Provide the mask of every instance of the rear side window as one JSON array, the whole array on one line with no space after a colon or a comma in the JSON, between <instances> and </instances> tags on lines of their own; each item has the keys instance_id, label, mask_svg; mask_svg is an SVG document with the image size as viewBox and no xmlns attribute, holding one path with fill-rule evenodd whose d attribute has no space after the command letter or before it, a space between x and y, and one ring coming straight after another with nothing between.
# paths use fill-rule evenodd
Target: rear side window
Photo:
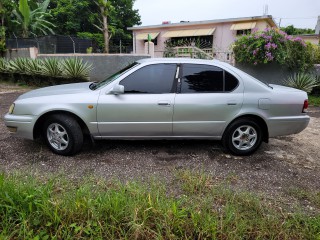
<instances>
[{"instance_id":1,"label":"rear side window","mask_svg":"<svg viewBox=\"0 0 320 240\"><path fill-rule=\"evenodd\" d=\"M153 65L149 65L139 69L128 76L119 83L124 86L125 93L136 94L154 94L171 93L173 90L174 79L176 71L176 64L155 64Z\"/></svg>"},{"instance_id":2,"label":"rear side window","mask_svg":"<svg viewBox=\"0 0 320 240\"><path fill-rule=\"evenodd\" d=\"M227 92L233 91L238 85L238 80L234 76L229 73L218 67L209 65L191 64L185 64L183 65L180 90L181 93L200 93Z\"/></svg>"},{"instance_id":3,"label":"rear side window","mask_svg":"<svg viewBox=\"0 0 320 240\"><path fill-rule=\"evenodd\" d=\"M225 90L226 92L230 92L234 90L236 87L237 89L238 83L239 85L238 79L228 72L227 71L223 71L225 72Z\"/></svg>"}]
</instances>

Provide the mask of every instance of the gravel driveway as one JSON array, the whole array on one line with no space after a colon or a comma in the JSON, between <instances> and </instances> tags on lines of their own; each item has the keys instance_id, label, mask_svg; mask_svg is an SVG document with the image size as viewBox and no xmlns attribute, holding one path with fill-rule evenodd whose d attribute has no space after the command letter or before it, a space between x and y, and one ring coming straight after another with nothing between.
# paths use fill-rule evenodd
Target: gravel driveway
<instances>
[{"instance_id":1,"label":"gravel driveway","mask_svg":"<svg viewBox=\"0 0 320 240\"><path fill-rule=\"evenodd\" d=\"M296 200L289 193L288 189L302 189L312 192L319 192L320 186L320 142L319 138L320 132L320 109L311 107L308 112L312 119L308 128L300 134L270 140L269 144L263 143L260 149L254 155L247 157L235 157L223 152L220 142L214 141L100 141L94 146L89 142L84 145L82 152L73 157L64 157L51 153L45 145L39 141L33 141L15 138L10 135L3 122L3 117L10 105L24 90L14 87L0 85L0 113L1 117L0 126L0 171L11 172L18 170L24 170L42 176L52 173L60 173L73 178L83 177L85 175L94 175L109 178L118 178L123 181L135 179L147 179L151 177L159 177L172 185L173 177L179 169L201 170L210 173L218 181L232 180L232 184L236 189L253 191L267 197L281 199L289 205ZM309 207L307 200L304 204ZM314 211L314 206L309 208Z\"/></svg>"}]
</instances>

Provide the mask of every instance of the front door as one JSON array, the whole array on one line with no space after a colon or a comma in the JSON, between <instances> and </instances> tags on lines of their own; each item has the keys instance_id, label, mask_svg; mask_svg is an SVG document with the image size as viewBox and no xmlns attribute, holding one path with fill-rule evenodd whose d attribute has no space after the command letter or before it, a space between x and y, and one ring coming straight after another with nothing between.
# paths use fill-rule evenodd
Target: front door
<instances>
[{"instance_id":1,"label":"front door","mask_svg":"<svg viewBox=\"0 0 320 240\"><path fill-rule=\"evenodd\" d=\"M119 84L124 86L124 94L117 95L107 94L102 91L98 102L97 117L100 135L105 138L116 137L126 137L130 138L146 136L165 137L172 136L172 121L175 92L175 82L176 64L151 64L143 67L137 70L119 82Z\"/></svg>"}]
</instances>

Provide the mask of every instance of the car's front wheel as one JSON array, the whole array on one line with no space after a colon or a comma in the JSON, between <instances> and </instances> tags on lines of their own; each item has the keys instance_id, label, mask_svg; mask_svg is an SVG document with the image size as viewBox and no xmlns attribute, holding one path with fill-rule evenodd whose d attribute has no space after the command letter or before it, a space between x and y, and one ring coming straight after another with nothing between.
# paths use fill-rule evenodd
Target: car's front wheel
<instances>
[{"instance_id":1,"label":"car's front wheel","mask_svg":"<svg viewBox=\"0 0 320 240\"><path fill-rule=\"evenodd\" d=\"M235 121L229 125L224 134L222 140L224 147L228 149L232 153L236 155L248 155L254 153L258 149L262 142L262 131L260 126L253 119L247 118L243 118Z\"/></svg>"},{"instance_id":2,"label":"car's front wheel","mask_svg":"<svg viewBox=\"0 0 320 240\"><path fill-rule=\"evenodd\" d=\"M76 153L81 149L83 142L83 134L80 126L76 120L72 117L68 115L64 114L53 114L47 119L44 124L42 133L45 140L50 149L55 153L62 155L72 155Z\"/></svg>"}]
</instances>

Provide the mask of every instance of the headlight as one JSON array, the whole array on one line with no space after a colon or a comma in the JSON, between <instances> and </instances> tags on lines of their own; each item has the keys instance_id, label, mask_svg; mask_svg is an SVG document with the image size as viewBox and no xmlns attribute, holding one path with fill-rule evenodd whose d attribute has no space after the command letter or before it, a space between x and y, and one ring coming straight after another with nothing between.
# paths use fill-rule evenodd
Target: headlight
<instances>
[{"instance_id":1,"label":"headlight","mask_svg":"<svg viewBox=\"0 0 320 240\"><path fill-rule=\"evenodd\" d=\"M9 110L9 114L12 114L14 110L15 104L14 103L10 106Z\"/></svg>"}]
</instances>

